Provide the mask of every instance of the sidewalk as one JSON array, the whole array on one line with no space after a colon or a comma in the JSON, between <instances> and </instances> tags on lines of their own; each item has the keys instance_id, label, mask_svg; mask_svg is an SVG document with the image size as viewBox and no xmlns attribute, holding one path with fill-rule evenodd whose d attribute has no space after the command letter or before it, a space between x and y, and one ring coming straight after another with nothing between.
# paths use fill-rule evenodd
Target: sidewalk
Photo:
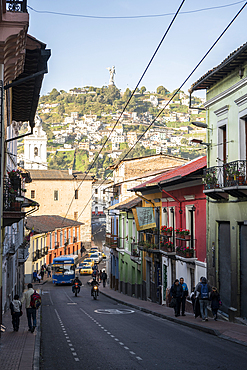
<instances>
[{"instance_id":1,"label":"sidewalk","mask_svg":"<svg viewBox=\"0 0 247 370\"><path fill-rule=\"evenodd\" d=\"M10 310L3 314L3 326L7 329L1 333L0 344L0 366L1 370L39 370L40 342L40 308L37 312L37 325L34 333L29 332L25 308L22 308L23 314L20 320L19 332L13 332L12 319ZM41 283L32 284L35 290L39 291L39 287L46 283L50 278L45 277Z\"/></svg>"},{"instance_id":2,"label":"sidewalk","mask_svg":"<svg viewBox=\"0 0 247 370\"><path fill-rule=\"evenodd\" d=\"M108 285L104 288L101 283L100 289L100 293L108 297L113 299L118 302L147 313L152 314L177 323L183 325L202 331L212 334L219 337L242 345L247 346L247 326L220 320L215 321L215 320L209 318L209 322L202 322L200 318L195 319L194 315L186 312L186 316L174 317L174 309L164 306L162 306L152 302L146 301L131 297L110 289Z\"/></svg>"}]
</instances>

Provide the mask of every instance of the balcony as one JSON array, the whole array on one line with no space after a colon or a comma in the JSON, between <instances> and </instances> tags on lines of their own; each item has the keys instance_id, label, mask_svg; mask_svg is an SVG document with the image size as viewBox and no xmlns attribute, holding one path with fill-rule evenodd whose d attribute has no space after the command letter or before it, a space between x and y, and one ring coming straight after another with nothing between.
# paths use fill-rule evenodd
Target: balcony
<instances>
[{"instance_id":1,"label":"balcony","mask_svg":"<svg viewBox=\"0 0 247 370\"><path fill-rule=\"evenodd\" d=\"M14 223L18 222L25 217L25 212L21 212L21 206L23 200L24 202L24 197L21 196L21 180L19 179L10 180L8 177L5 177L3 181L3 227L10 226Z\"/></svg>"},{"instance_id":2,"label":"balcony","mask_svg":"<svg viewBox=\"0 0 247 370\"><path fill-rule=\"evenodd\" d=\"M45 247L44 248L44 254L47 255L48 253L49 247L47 246Z\"/></svg>"},{"instance_id":3,"label":"balcony","mask_svg":"<svg viewBox=\"0 0 247 370\"><path fill-rule=\"evenodd\" d=\"M59 247L59 243L57 241L55 244L55 249L58 249Z\"/></svg>"},{"instance_id":4,"label":"balcony","mask_svg":"<svg viewBox=\"0 0 247 370\"><path fill-rule=\"evenodd\" d=\"M6 10L10 12L27 12L27 0L18 0L20 1L12 0L6 0Z\"/></svg>"},{"instance_id":5,"label":"balcony","mask_svg":"<svg viewBox=\"0 0 247 370\"><path fill-rule=\"evenodd\" d=\"M35 250L33 253L32 260L33 262L37 261L38 257L37 259L37 254Z\"/></svg>"},{"instance_id":6,"label":"balcony","mask_svg":"<svg viewBox=\"0 0 247 370\"><path fill-rule=\"evenodd\" d=\"M77 241L77 237L74 237L73 239L73 243L76 243Z\"/></svg>"},{"instance_id":7,"label":"balcony","mask_svg":"<svg viewBox=\"0 0 247 370\"><path fill-rule=\"evenodd\" d=\"M24 264L27 260L29 255L28 248L29 247L25 247L21 248L21 246L18 250L18 263L20 264Z\"/></svg>"},{"instance_id":8,"label":"balcony","mask_svg":"<svg viewBox=\"0 0 247 370\"><path fill-rule=\"evenodd\" d=\"M238 198L243 198L247 197L247 171L246 160L239 160L227 163L221 166L216 166L208 168L204 171L204 193L210 197L217 200L228 200L229 195Z\"/></svg>"},{"instance_id":9,"label":"balcony","mask_svg":"<svg viewBox=\"0 0 247 370\"><path fill-rule=\"evenodd\" d=\"M117 235L114 235L110 233L106 233L106 246L110 248L118 248L120 247L119 238Z\"/></svg>"},{"instance_id":10,"label":"balcony","mask_svg":"<svg viewBox=\"0 0 247 370\"><path fill-rule=\"evenodd\" d=\"M130 259L134 262L140 264L141 262L141 260L140 251L138 247L138 243L131 243L131 254Z\"/></svg>"}]
</instances>

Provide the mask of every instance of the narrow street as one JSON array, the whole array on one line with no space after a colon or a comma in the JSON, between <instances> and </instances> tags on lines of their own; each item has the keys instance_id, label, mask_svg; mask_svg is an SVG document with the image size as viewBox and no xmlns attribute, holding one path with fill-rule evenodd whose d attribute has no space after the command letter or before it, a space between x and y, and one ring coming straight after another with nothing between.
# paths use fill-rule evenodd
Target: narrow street
<instances>
[{"instance_id":1,"label":"narrow street","mask_svg":"<svg viewBox=\"0 0 247 370\"><path fill-rule=\"evenodd\" d=\"M80 277L83 284L78 298L72 294L71 286L56 286L49 282L43 286L42 297L42 309L41 330L42 334L41 349L41 370L60 369L66 370L73 369L120 369L175 369L207 369L211 368L224 369L244 368L246 363L246 348L240 345L234 344L210 335L152 316L117 303L101 294L96 302L90 295L90 288L87 283L90 277Z\"/></svg>"}]
</instances>

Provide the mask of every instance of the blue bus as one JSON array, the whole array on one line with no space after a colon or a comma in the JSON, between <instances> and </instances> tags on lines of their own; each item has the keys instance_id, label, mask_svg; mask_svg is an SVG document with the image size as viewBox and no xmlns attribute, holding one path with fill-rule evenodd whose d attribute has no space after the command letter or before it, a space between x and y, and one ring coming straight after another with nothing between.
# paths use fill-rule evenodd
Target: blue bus
<instances>
[{"instance_id":1,"label":"blue bus","mask_svg":"<svg viewBox=\"0 0 247 370\"><path fill-rule=\"evenodd\" d=\"M66 255L64 256L60 256L53 259L52 268L52 276L53 284L67 284L72 283L72 282L75 278L75 272L76 266L78 262L78 256L76 255Z\"/></svg>"}]
</instances>

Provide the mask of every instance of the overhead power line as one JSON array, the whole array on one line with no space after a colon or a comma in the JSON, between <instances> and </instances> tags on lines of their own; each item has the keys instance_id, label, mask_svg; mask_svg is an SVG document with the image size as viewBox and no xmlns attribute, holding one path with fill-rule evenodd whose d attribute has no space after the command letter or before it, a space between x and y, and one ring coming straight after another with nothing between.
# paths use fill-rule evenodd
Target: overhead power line
<instances>
[{"instance_id":1,"label":"overhead power line","mask_svg":"<svg viewBox=\"0 0 247 370\"><path fill-rule=\"evenodd\" d=\"M242 7L237 13L231 21L212 45L197 64L188 76L180 86L175 92L166 104L165 106L153 120L145 131L138 139L134 145L130 149L126 154L117 164L117 165L128 156L128 155L133 149L136 145L150 128L165 109L166 107L172 100L177 94L192 75L215 46L219 41L232 24L247 5L247 1ZM90 202L92 198L92 195L77 218L77 221L81 215L84 211ZM98 187L97 190L99 189L108 178L113 171L113 169L102 182Z\"/></svg>"},{"instance_id":2,"label":"overhead power line","mask_svg":"<svg viewBox=\"0 0 247 370\"><path fill-rule=\"evenodd\" d=\"M116 126L117 126L122 116L130 102L130 101L134 95L137 89L145 75L152 62L163 42L169 31L185 1L186 0L182 0L182 1L174 16L167 29L161 40L156 48L156 49L147 66L144 71L135 88L132 92L125 105L118 119L117 120L108 136L104 142L101 148L97 154L89 168L86 172L84 177L81 182L78 186L77 188L78 190L84 181L87 175L90 171L97 160L102 151L109 139ZM71 207L75 197L73 196L65 216L65 219Z\"/></svg>"},{"instance_id":3,"label":"overhead power line","mask_svg":"<svg viewBox=\"0 0 247 370\"><path fill-rule=\"evenodd\" d=\"M38 10L28 5L28 8L33 11L37 13L44 14L58 15L62 16L73 17L85 18L94 19L107 19L105 20L112 19L134 19L149 18L153 18L169 16L175 15L172 13L151 14L144 15L122 16L101 16L91 15L79 14L67 13L59 12L44 10ZM180 14L188 14L195 13L212 10L220 9L233 6L238 4L243 3L243 1L239 1L230 4L226 4L224 5L205 8L198 9L194 10L185 11L181 11Z\"/></svg>"}]
</instances>

